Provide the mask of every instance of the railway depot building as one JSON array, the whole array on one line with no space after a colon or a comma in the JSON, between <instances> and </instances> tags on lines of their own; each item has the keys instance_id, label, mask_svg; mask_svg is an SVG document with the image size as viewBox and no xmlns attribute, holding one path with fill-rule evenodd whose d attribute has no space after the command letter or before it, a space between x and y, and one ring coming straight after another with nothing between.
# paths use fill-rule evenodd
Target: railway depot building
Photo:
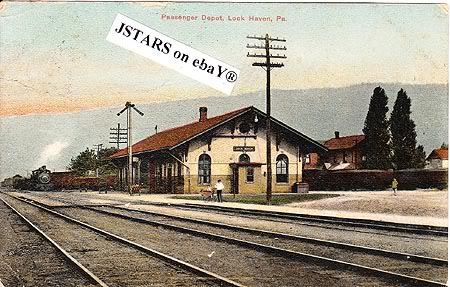
<instances>
[{"instance_id":1,"label":"railway depot building","mask_svg":"<svg viewBox=\"0 0 450 287\"><path fill-rule=\"evenodd\" d=\"M196 193L210 185L214 186L218 179L222 180L225 186L225 192L236 193L260 193L266 191L267 170L266 165L266 114L255 107L251 106L209 118L206 107L201 107L199 120L189 124L159 132L140 141L132 146L133 154L133 174L134 184L141 184L151 193ZM324 146L278 120L271 118L272 188L273 192L291 192L293 184L302 181L303 157L311 152L322 153L328 151ZM124 189L126 185L127 163L127 148L118 151L110 157L119 170L118 175L120 184Z\"/></svg>"}]
</instances>

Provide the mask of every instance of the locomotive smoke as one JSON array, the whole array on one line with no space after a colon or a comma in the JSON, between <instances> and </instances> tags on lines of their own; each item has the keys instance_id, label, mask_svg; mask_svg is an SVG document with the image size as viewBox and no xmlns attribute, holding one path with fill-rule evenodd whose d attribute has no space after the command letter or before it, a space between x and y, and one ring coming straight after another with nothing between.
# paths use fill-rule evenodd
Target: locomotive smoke
<instances>
[{"instance_id":1,"label":"locomotive smoke","mask_svg":"<svg viewBox=\"0 0 450 287\"><path fill-rule=\"evenodd\" d=\"M70 145L66 142L56 141L44 147L43 151L41 153L38 161L36 166L48 165L51 161L58 159L64 149Z\"/></svg>"}]
</instances>

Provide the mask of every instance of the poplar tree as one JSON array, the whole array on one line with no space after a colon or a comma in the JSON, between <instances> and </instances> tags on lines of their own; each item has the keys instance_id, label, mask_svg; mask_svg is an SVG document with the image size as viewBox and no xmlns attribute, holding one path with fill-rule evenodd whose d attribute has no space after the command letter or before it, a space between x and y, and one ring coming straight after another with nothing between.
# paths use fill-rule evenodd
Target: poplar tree
<instances>
[{"instance_id":1,"label":"poplar tree","mask_svg":"<svg viewBox=\"0 0 450 287\"><path fill-rule=\"evenodd\" d=\"M369 109L365 121L363 131L365 137L364 152L366 157L365 164L365 168L370 169L387 169L391 168L390 157L390 148L389 143L390 139L389 128L389 122L387 119L388 106L387 108L388 99L384 90L380 87L376 87L370 100Z\"/></svg>"},{"instance_id":2,"label":"poplar tree","mask_svg":"<svg viewBox=\"0 0 450 287\"><path fill-rule=\"evenodd\" d=\"M397 169L418 168L423 167L425 159L424 156L424 151L422 146L416 147L417 142L416 139L415 123L411 118L411 100L403 89L398 92L397 96L390 119L390 126L392 137L392 162L395 168Z\"/></svg>"}]
</instances>

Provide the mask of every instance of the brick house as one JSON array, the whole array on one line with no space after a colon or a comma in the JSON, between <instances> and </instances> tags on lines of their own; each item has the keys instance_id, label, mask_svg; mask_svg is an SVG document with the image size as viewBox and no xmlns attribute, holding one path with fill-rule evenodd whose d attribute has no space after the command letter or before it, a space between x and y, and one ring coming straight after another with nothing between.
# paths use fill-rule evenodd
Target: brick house
<instances>
[{"instance_id":1,"label":"brick house","mask_svg":"<svg viewBox=\"0 0 450 287\"><path fill-rule=\"evenodd\" d=\"M335 137L322 142L324 146L328 149L328 153L320 155L316 153L307 154L305 158L305 169L312 169L323 168L331 170L350 169L360 169L365 158L363 150L363 144L365 139L365 135L353 135L341 137L339 132L335 131Z\"/></svg>"},{"instance_id":2,"label":"brick house","mask_svg":"<svg viewBox=\"0 0 450 287\"><path fill-rule=\"evenodd\" d=\"M426 168L431 169L448 169L448 148L441 148L437 149L434 149L427 158L426 161Z\"/></svg>"},{"instance_id":3,"label":"brick house","mask_svg":"<svg viewBox=\"0 0 450 287\"><path fill-rule=\"evenodd\" d=\"M208 117L206 107L201 107L199 120L195 122L156 133L138 142L133 145L133 171L135 182L147 186L149 193L195 193L209 185L214 185L218 179L222 179L226 188L226 192L241 193L252 193L265 192L267 171L266 166L266 129L265 124L266 114L255 107L251 106L213 117ZM272 132L271 141L273 184L272 188L273 192L290 192L293 184L302 180L303 158L305 154L326 152L326 147L276 119L272 118L271 123ZM112 155L111 159L119 169L119 181L124 185L126 184L127 160L127 148L118 151Z\"/></svg>"}]
</instances>

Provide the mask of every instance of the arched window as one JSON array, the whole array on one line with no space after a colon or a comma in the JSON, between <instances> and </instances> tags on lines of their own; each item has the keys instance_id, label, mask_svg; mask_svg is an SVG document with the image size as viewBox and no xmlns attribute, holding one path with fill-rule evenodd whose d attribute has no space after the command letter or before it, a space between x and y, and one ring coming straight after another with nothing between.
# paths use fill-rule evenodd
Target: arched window
<instances>
[{"instance_id":1,"label":"arched window","mask_svg":"<svg viewBox=\"0 0 450 287\"><path fill-rule=\"evenodd\" d=\"M241 154L239 157L239 162L242 163L250 163L250 157L246 154Z\"/></svg>"},{"instance_id":2,"label":"arched window","mask_svg":"<svg viewBox=\"0 0 450 287\"><path fill-rule=\"evenodd\" d=\"M198 173L198 180L199 184L207 184L211 183L211 158L210 156L206 154L202 154L199 158Z\"/></svg>"},{"instance_id":3,"label":"arched window","mask_svg":"<svg viewBox=\"0 0 450 287\"><path fill-rule=\"evenodd\" d=\"M289 174L288 171L288 164L289 164L287 155L281 154L277 156L276 161L276 182L281 183L287 183Z\"/></svg>"}]
</instances>

